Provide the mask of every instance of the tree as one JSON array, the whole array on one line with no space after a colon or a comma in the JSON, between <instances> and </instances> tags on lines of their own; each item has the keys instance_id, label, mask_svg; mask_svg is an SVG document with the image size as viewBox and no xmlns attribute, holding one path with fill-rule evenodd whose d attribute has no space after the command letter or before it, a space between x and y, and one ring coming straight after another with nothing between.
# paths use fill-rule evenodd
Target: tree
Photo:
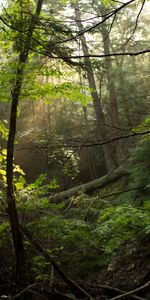
<instances>
[{"instance_id":1,"label":"tree","mask_svg":"<svg viewBox=\"0 0 150 300\"><path fill-rule=\"evenodd\" d=\"M99 97L97 91L96 83L95 80L94 76L94 72L91 61L89 57L89 52L86 40L84 34L81 37L82 49L85 56L84 58L85 68L86 69L89 86L91 90L91 95L93 99L93 103L96 117L97 128L96 132L99 139L105 140L107 137L107 131L104 124L105 124L105 118L102 109ZM116 167L114 158L113 157L112 153L112 149L106 145L103 148L104 155L106 167L108 172L112 170ZM81 20L80 8L78 3L74 4L76 5L71 4L74 6L75 12L76 20L78 20L77 25L80 31L84 31L83 28L84 30Z\"/></svg>"},{"instance_id":2,"label":"tree","mask_svg":"<svg viewBox=\"0 0 150 300\"><path fill-rule=\"evenodd\" d=\"M32 37L38 21L42 8L43 0L38 0L35 12L33 15L31 15L28 27L26 29L26 34L23 43L20 39L21 44L21 48L18 55L18 61L16 65L15 76L12 89L11 90L11 107L10 118L9 133L7 147L7 164L6 168L7 186L7 197L8 211L11 227L12 236L16 257L16 275L18 279L23 278L27 270L25 255L22 236L19 223L18 214L17 212L15 198L13 182L13 169L14 147L16 130L17 114L18 105L21 93L22 86L23 82L24 72L30 49ZM21 21L21 25L23 25L22 20Z\"/></svg>"}]
</instances>

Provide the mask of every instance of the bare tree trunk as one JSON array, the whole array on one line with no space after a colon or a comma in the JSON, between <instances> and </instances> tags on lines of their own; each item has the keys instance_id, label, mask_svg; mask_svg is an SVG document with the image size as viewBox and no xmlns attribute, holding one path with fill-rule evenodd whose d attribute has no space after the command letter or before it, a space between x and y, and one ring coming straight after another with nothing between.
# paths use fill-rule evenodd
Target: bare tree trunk
<instances>
[{"instance_id":1,"label":"bare tree trunk","mask_svg":"<svg viewBox=\"0 0 150 300\"><path fill-rule=\"evenodd\" d=\"M91 90L91 96L92 96L95 113L97 125L97 133L98 139L106 140L107 138L107 131L104 124L105 124L104 114L103 113L99 97L98 96L97 89L95 81L94 74L91 61L89 57L88 58L89 53L86 41L84 34L81 36L82 48L83 52L85 56L84 58L85 68L86 66L87 75L89 86ZM114 169L116 166L115 162L113 158L111 146L105 145L103 148L104 155L106 167L108 172ZM78 3L74 4L72 4L75 10L75 14L77 21L78 19L77 25L80 31L83 31L83 26L81 22L78 22L81 20L81 16Z\"/></svg>"},{"instance_id":2,"label":"bare tree trunk","mask_svg":"<svg viewBox=\"0 0 150 300\"><path fill-rule=\"evenodd\" d=\"M119 132L119 126L120 128L119 119L118 108L116 90L114 80L113 68L112 63L111 57L107 56L110 54L110 42L109 31L108 31L106 22L105 21L102 25L101 30L103 40L104 54L106 55L105 59L106 65L106 72L108 88L109 96L109 104L108 111L111 124L114 129L116 128L116 130L112 130L112 133L116 134L116 132ZM120 142L117 142L113 145L115 145L115 151L117 163L119 165L121 160L122 152L122 146ZM103 15L106 13L106 10L104 6L102 4L99 8L100 13L102 16L102 20L104 20L104 19ZM117 129L118 127L118 131Z\"/></svg>"},{"instance_id":3,"label":"bare tree trunk","mask_svg":"<svg viewBox=\"0 0 150 300\"><path fill-rule=\"evenodd\" d=\"M16 78L16 81L14 89L12 91L12 100L10 116L10 121L9 136L7 146L7 167L6 171L7 181L7 197L8 211L11 227L12 237L15 251L17 264L16 263L16 268L17 274L22 273L22 270L24 270L26 265L22 237L19 224L18 216L17 212L15 199L13 185L13 168L14 148L14 144L16 129L17 110L19 97L22 83L23 69L18 67Z\"/></svg>"},{"instance_id":4,"label":"bare tree trunk","mask_svg":"<svg viewBox=\"0 0 150 300\"><path fill-rule=\"evenodd\" d=\"M118 108L117 103L117 99L115 87L114 80L112 64L111 58L108 56L110 53L110 42L109 33L107 29L105 24L103 24L102 29L103 43L104 49L104 53L106 56L105 61L106 61L107 78L109 95L109 115L112 126L119 127Z\"/></svg>"},{"instance_id":5,"label":"bare tree trunk","mask_svg":"<svg viewBox=\"0 0 150 300\"><path fill-rule=\"evenodd\" d=\"M125 84L124 78L122 72L120 72L119 77L120 90L120 94L122 99L122 105L124 109L126 122L127 125L130 129L132 126L132 124L130 112L129 103L126 95Z\"/></svg>"},{"instance_id":6,"label":"bare tree trunk","mask_svg":"<svg viewBox=\"0 0 150 300\"><path fill-rule=\"evenodd\" d=\"M16 259L16 273L17 279L22 279L26 272L26 262L24 249L22 235L20 228L18 215L17 211L13 185L13 170L14 148L15 136L16 132L17 114L18 103L20 97L23 80L23 73L28 56L31 41L33 32L34 32L35 26L41 10L43 0L38 0L35 14L31 18L28 31L24 45L22 45L22 49L20 53L18 63L14 85L11 91L12 100L11 103L10 121L9 130L9 134L7 146L7 164L6 168L7 186L7 197L8 211L11 227L13 243L15 251Z\"/></svg>"},{"instance_id":7,"label":"bare tree trunk","mask_svg":"<svg viewBox=\"0 0 150 300\"><path fill-rule=\"evenodd\" d=\"M120 94L122 102L122 104L125 114L126 123L129 128L133 127L132 126L132 122L130 112L129 106L129 102L126 94L125 82L124 78L123 69L122 64L123 66L123 61L121 58L121 63L117 57L115 57L115 61L118 69L119 69L119 74L118 78L119 84Z\"/></svg>"}]
</instances>

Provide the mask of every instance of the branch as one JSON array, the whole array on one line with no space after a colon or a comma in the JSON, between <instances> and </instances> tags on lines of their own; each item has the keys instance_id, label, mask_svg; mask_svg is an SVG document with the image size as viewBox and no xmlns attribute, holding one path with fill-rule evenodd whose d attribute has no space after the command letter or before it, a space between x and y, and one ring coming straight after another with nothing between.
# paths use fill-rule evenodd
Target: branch
<instances>
[{"instance_id":1,"label":"branch","mask_svg":"<svg viewBox=\"0 0 150 300\"><path fill-rule=\"evenodd\" d=\"M150 134L150 130L143 132L132 133L128 135L126 135L115 137L111 139L108 139L104 141L100 141L87 143L73 144L69 143L67 144L68 141L66 140L64 144L54 144L54 141L52 146L51 144L51 148L59 147L59 148L63 147L68 148L68 147L73 148L86 148L90 147L101 146L107 144L112 143L118 140L131 138L133 137L140 136L148 134ZM41 149L47 149L49 147L49 143L44 143L40 145L37 145L36 142L34 146L24 146L18 147L17 145L16 150L22 149L20 150L31 149L36 149L34 148ZM69 142L71 142L70 139ZM80 142L79 140L78 142Z\"/></svg>"},{"instance_id":2,"label":"branch","mask_svg":"<svg viewBox=\"0 0 150 300\"><path fill-rule=\"evenodd\" d=\"M148 287L150 286L150 281L148 281L148 282L140 287L126 293L122 295L120 295L110 299L111 300L116 300L128 297L128 296L133 295L133 294L143 290Z\"/></svg>"},{"instance_id":3,"label":"branch","mask_svg":"<svg viewBox=\"0 0 150 300\"><path fill-rule=\"evenodd\" d=\"M138 190L146 188L146 185L141 185L143 186L135 186L137 187L127 189L112 193L104 195L105 196L100 196L100 200L101 199L109 198L110 197L119 195L124 193L128 193L129 192Z\"/></svg>"},{"instance_id":4,"label":"branch","mask_svg":"<svg viewBox=\"0 0 150 300\"><path fill-rule=\"evenodd\" d=\"M121 139L125 139L137 136L141 136L146 134L150 134L150 130L143 132L134 132L128 135L119 136L111 139L109 139L105 141L93 143L85 144L76 145L76 147L79 147L80 145L81 149L83 147L90 147L103 145L107 144L112 143ZM75 145L70 145L70 147L75 147Z\"/></svg>"},{"instance_id":5,"label":"branch","mask_svg":"<svg viewBox=\"0 0 150 300\"><path fill-rule=\"evenodd\" d=\"M88 32L94 29L98 26L102 24L111 17L117 13L122 9L128 5L136 1L137 0L131 0L127 2L122 5L118 8L109 13L108 16L107 16L101 21L95 24L89 28L81 31L73 37L66 39L56 42L53 43L52 41L53 46L55 44L57 44L63 43L74 40L79 37L83 35L83 34Z\"/></svg>"},{"instance_id":6,"label":"branch","mask_svg":"<svg viewBox=\"0 0 150 300\"><path fill-rule=\"evenodd\" d=\"M70 20L71 21L67 20L57 20L58 23L76 23L80 22L78 23L83 22L81 23L86 22L96 19L108 16L110 13L109 11L108 13L107 13L103 15L97 15L93 17L91 17L84 19L78 20L77 18L77 20L70 17L70 18L68 16L68 20L69 18ZM83 11L82 9L83 14L84 12L87 13L87 11ZM121 4L123 4L122 2Z\"/></svg>"},{"instance_id":7,"label":"branch","mask_svg":"<svg viewBox=\"0 0 150 300\"><path fill-rule=\"evenodd\" d=\"M5 7L3 7L3 9L7 17L9 23L11 20L12 24L7 23L7 22L1 15L0 17L0 21L5 25L11 29L17 31L21 33L25 33L23 34L27 33L28 30L24 31L22 31L22 28L18 28L15 26L14 25L14 21L12 20L12 16L9 14L8 13Z\"/></svg>"},{"instance_id":8,"label":"branch","mask_svg":"<svg viewBox=\"0 0 150 300\"><path fill-rule=\"evenodd\" d=\"M118 292L122 294L126 294L126 292L124 290L120 289L105 285L93 285L92 283L92 287L96 288L100 288L112 291L114 291ZM145 298L134 295L131 295L132 300L133 299L140 300L147 300Z\"/></svg>"},{"instance_id":9,"label":"branch","mask_svg":"<svg viewBox=\"0 0 150 300\"><path fill-rule=\"evenodd\" d=\"M136 30L138 25L138 21L141 14L146 0L143 1L138 14L136 18L136 19L133 31L132 33L123 46L126 46L128 43L132 38Z\"/></svg>"},{"instance_id":10,"label":"branch","mask_svg":"<svg viewBox=\"0 0 150 300\"><path fill-rule=\"evenodd\" d=\"M117 56L134 56L141 55L146 53L150 53L150 49L146 49L144 50L143 50L135 52L120 52L116 53L102 54L99 55L99 54L80 55L63 56L56 56L52 57L51 54L50 52L50 55L47 51L46 55L51 58L58 59L79 59L87 57L92 58L101 58ZM44 54L46 53L40 52L40 54Z\"/></svg>"},{"instance_id":11,"label":"branch","mask_svg":"<svg viewBox=\"0 0 150 300\"><path fill-rule=\"evenodd\" d=\"M36 286L37 286L37 283L33 283L35 284L32 284L23 289L22 291L15 295L11 297L11 300L14 300L21 296L27 291L31 289Z\"/></svg>"}]
</instances>

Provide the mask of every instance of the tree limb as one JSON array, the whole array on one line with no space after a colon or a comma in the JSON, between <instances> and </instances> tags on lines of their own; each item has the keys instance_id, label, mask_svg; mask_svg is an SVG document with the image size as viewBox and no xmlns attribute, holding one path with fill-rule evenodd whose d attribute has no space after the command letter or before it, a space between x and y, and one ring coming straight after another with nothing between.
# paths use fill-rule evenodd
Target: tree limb
<instances>
[{"instance_id":1,"label":"tree limb","mask_svg":"<svg viewBox=\"0 0 150 300\"><path fill-rule=\"evenodd\" d=\"M122 294L126 294L126 292L124 290L120 289L105 285L94 285L95 288L100 288L112 291L114 291L118 292ZM147 300L145 298L135 295L130 295L132 299L141 300ZM93 285L92 286L93 288Z\"/></svg>"},{"instance_id":2,"label":"tree limb","mask_svg":"<svg viewBox=\"0 0 150 300\"><path fill-rule=\"evenodd\" d=\"M143 290L150 286L150 281L148 281L148 282L141 286L137 288L122 295L120 295L110 299L111 300L117 300L128 297L128 296L133 295L133 294Z\"/></svg>"},{"instance_id":3,"label":"tree limb","mask_svg":"<svg viewBox=\"0 0 150 300\"><path fill-rule=\"evenodd\" d=\"M36 286L37 286L37 283L33 283L35 284L32 284L28 286L22 290L17 294L11 297L10 300L14 300L18 298L24 294L26 292Z\"/></svg>"},{"instance_id":4,"label":"tree limb","mask_svg":"<svg viewBox=\"0 0 150 300\"><path fill-rule=\"evenodd\" d=\"M95 24L89 28L83 30L78 32L78 34L77 34L73 37L71 37L67 39L62 40L57 42L52 43L53 45L56 44L64 43L70 41L74 40L83 35L83 34L88 32L94 29L98 26L102 24L111 17L115 15L117 13L122 9L132 3L136 1L135 0L131 0L127 2L122 5L118 8L117 8L108 14L108 16L107 16L101 21Z\"/></svg>"},{"instance_id":5,"label":"tree limb","mask_svg":"<svg viewBox=\"0 0 150 300\"><path fill-rule=\"evenodd\" d=\"M66 59L64 58L73 59L79 59L87 57L96 58L101 58L117 56L135 56L144 54L149 53L150 53L150 49L146 49L144 50L143 50L135 52L119 52L107 54L95 54L83 55L79 55L63 56L55 56L52 58L57 59ZM48 51L46 55L51 58L51 52L49 55Z\"/></svg>"}]
</instances>

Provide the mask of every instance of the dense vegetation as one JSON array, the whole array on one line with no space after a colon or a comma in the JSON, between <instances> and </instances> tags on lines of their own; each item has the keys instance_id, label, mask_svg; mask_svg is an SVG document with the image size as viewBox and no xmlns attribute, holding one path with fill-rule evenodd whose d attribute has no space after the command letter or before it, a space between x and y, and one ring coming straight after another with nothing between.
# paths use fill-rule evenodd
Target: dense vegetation
<instances>
[{"instance_id":1,"label":"dense vegetation","mask_svg":"<svg viewBox=\"0 0 150 300\"><path fill-rule=\"evenodd\" d=\"M57 1L35 0L3 0L1 5L0 16L0 86L1 90L0 109L0 242L0 272L1 276L0 296L12 299L104 299L113 298L118 292L115 288L123 288L127 291L145 284L146 292L142 296L148 297L150 275L148 258L150 254L149 250L150 230L150 128L149 107L150 103L149 84L150 77L149 40L149 2L133 0L127 2L111 1L77 1L63 0ZM130 296L136 299L142 299L139 294ZM96 286L88 287L89 282L96 282ZM107 293L108 285L113 285L111 292ZM103 290L98 290L98 285L103 284Z\"/></svg>"}]
</instances>

